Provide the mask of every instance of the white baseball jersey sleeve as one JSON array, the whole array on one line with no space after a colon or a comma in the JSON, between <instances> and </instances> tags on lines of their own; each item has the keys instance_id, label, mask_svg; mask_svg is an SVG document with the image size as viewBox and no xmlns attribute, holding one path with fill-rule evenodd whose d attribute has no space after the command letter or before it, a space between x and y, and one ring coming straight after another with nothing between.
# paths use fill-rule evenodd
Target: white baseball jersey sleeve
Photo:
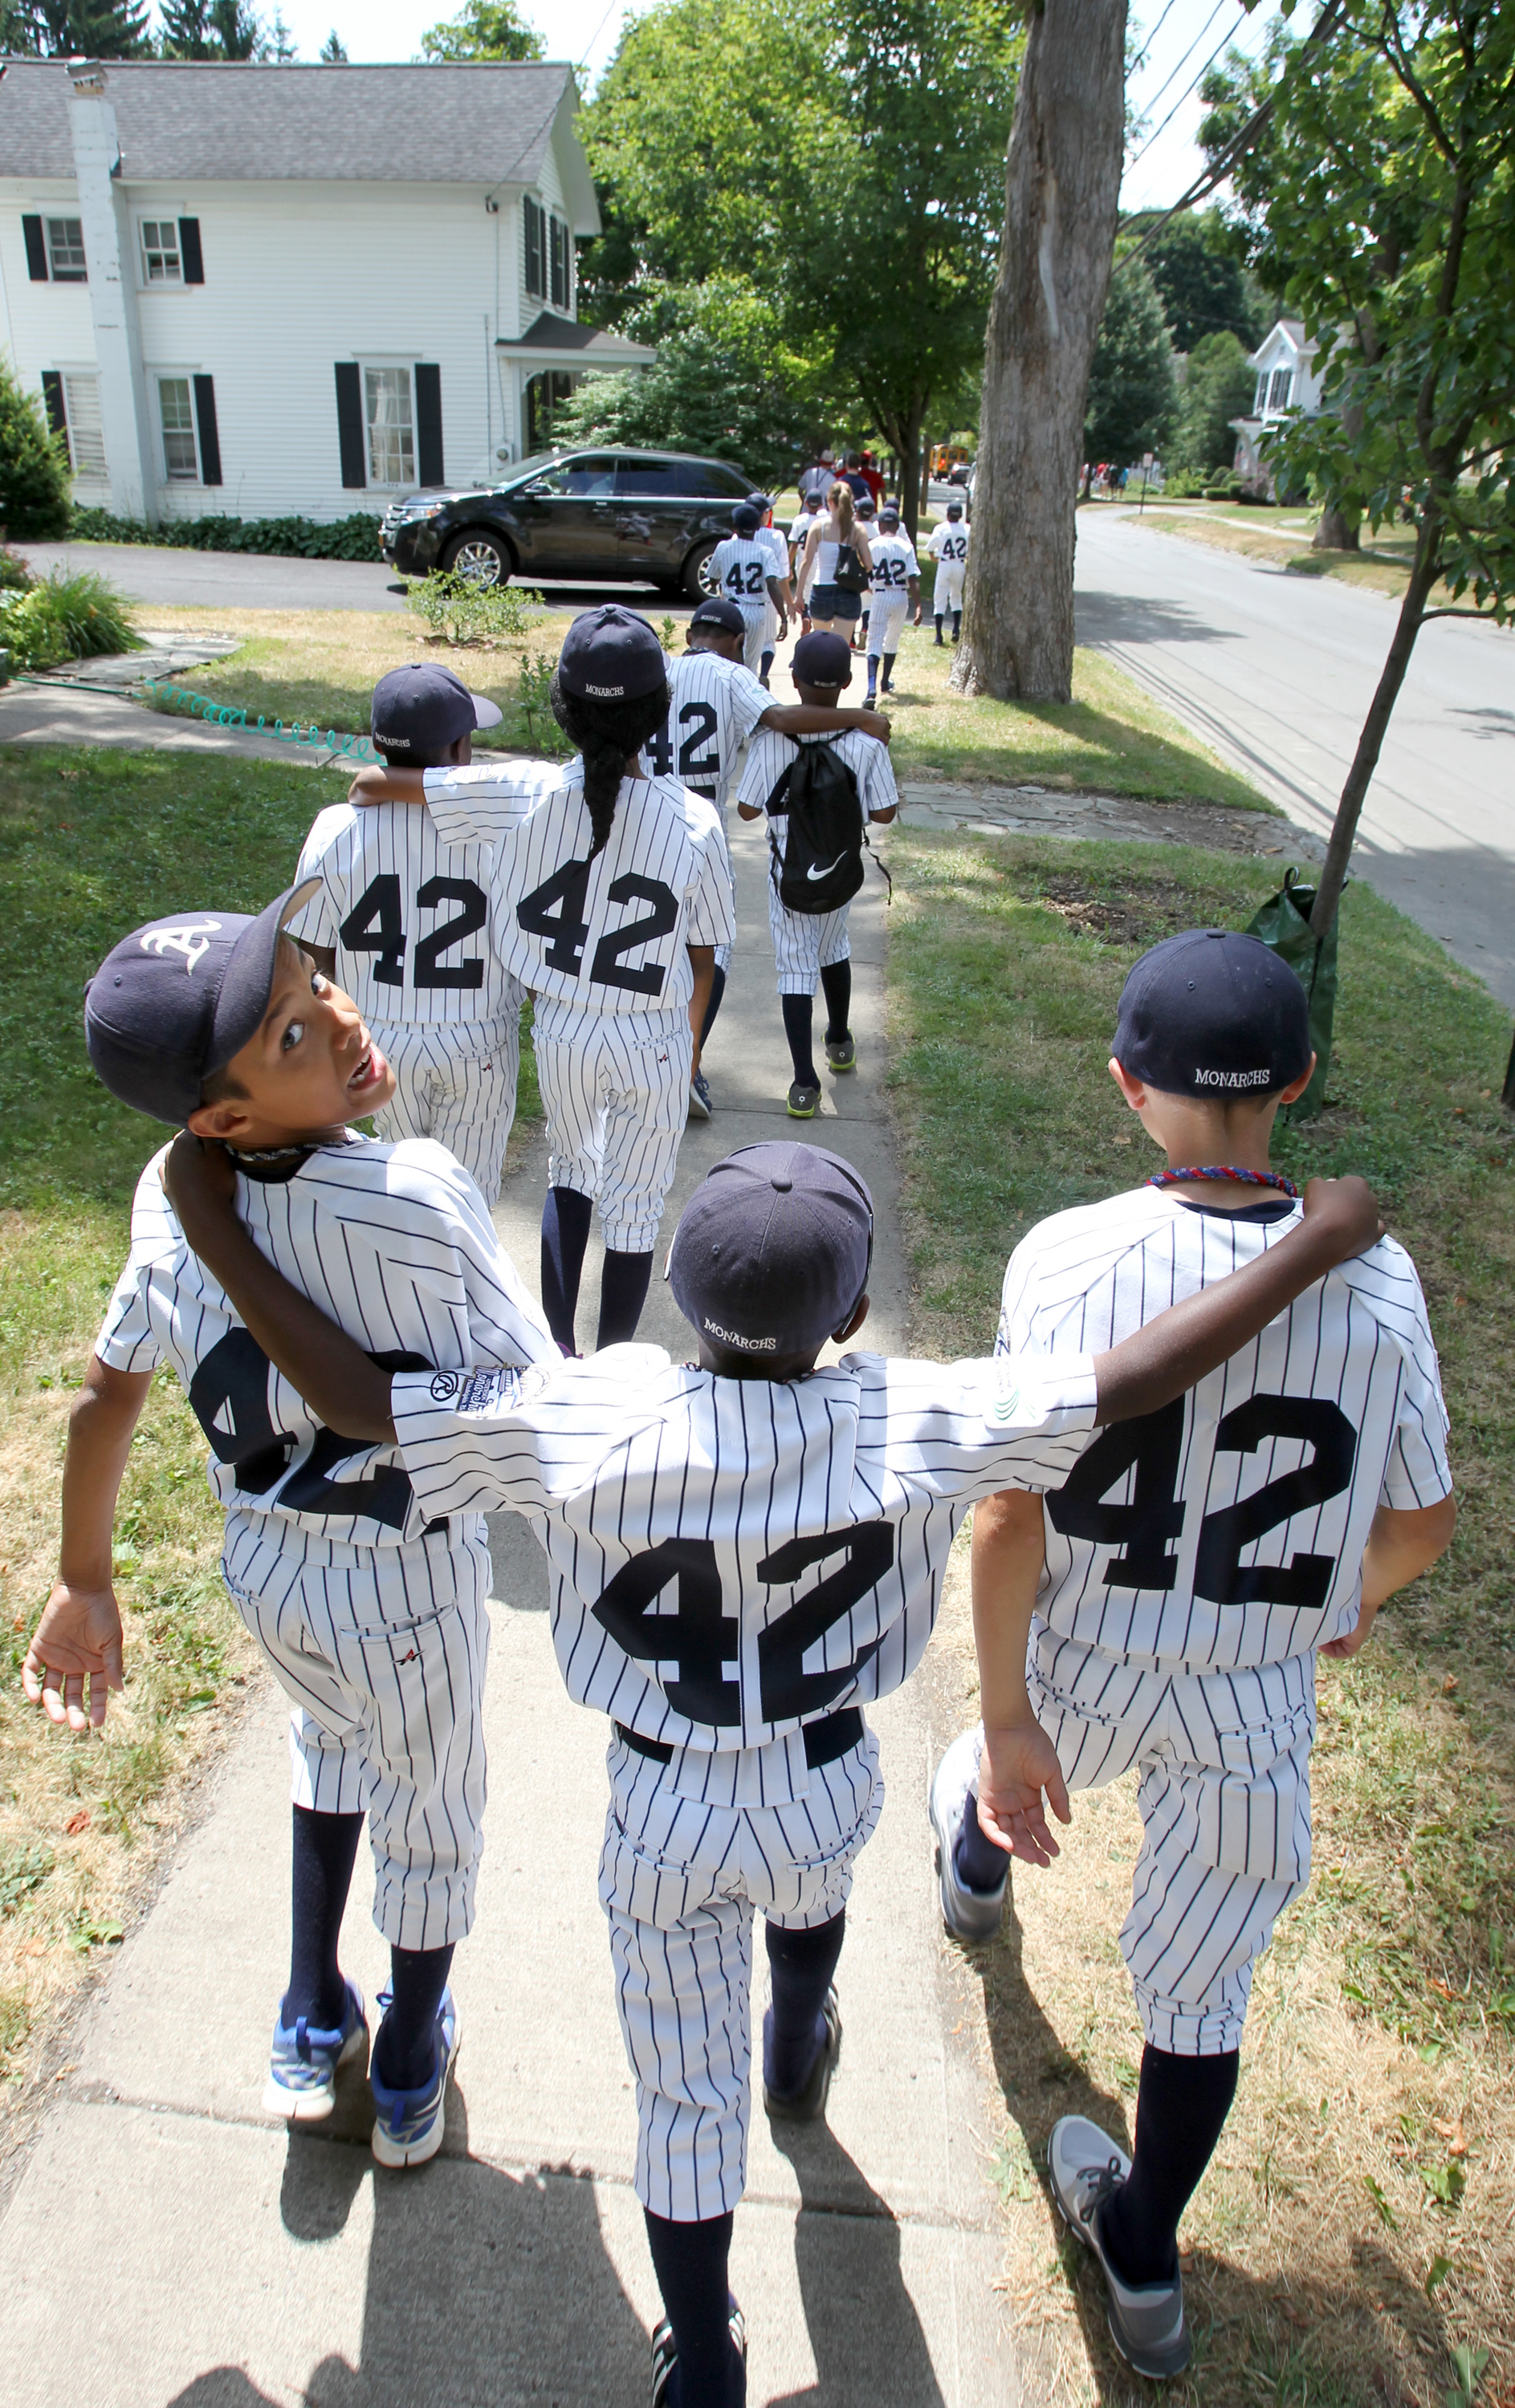
<instances>
[{"instance_id":1,"label":"white baseball jersey sleeve","mask_svg":"<svg viewBox=\"0 0 1515 2408\"><path fill-rule=\"evenodd\" d=\"M1424 1507L1451 1493L1438 1366L1419 1281L1405 1249L1388 1238L1301 1296L1262 1335L1174 1405L1101 1434L1046 1510L1046 1561L1035 1612L1055 1634L1129 1658L1206 1670L1285 1662L1352 1629L1358 1615L1363 1552L1377 1506ZM1172 1303L1241 1267L1299 1223L1301 1207L1268 1203L1238 1213L1190 1207L1158 1190L1142 1190L1054 1216L1032 1231L1012 1258L1005 1278L998 1344L1010 1354L1079 1355L1111 1347Z\"/></svg>"},{"instance_id":2,"label":"white baseball jersey sleeve","mask_svg":"<svg viewBox=\"0 0 1515 2408\"><path fill-rule=\"evenodd\" d=\"M740 752L774 698L747 667L710 651L694 649L668 662L671 699L669 719L645 748L643 757L653 777L676 779L723 811Z\"/></svg>"},{"instance_id":3,"label":"white baseball jersey sleeve","mask_svg":"<svg viewBox=\"0 0 1515 2408\"><path fill-rule=\"evenodd\" d=\"M768 813L768 828L775 860L782 863L786 843L787 815L784 796L774 796L780 778L797 755L800 743L829 742L856 775L863 816L897 808L898 794L887 745L853 728L836 737L801 738L798 742L772 729L759 727L750 746L737 797L739 804L762 809Z\"/></svg>"},{"instance_id":4,"label":"white baseball jersey sleeve","mask_svg":"<svg viewBox=\"0 0 1515 2408\"><path fill-rule=\"evenodd\" d=\"M578 1014L636 1013L671 1019L685 1011L694 989L687 946L729 943L735 935L729 872L720 819L711 805L670 778L623 780L607 845L591 860L592 828L583 794L583 767L524 762L426 771L426 802L443 838L452 843L481 836L495 845L496 876L491 902L498 949L509 970L538 998L537 1024L561 1035Z\"/></svg>"},{"instance_id":5,"label":"white baseball jersey sleeve","mask_svg":"<svg viewBox=\"0 0 1515 2408\"><path fill-rule=\"evenodd\" d=\"M976 1361L944 1367L863 1354L781 1384L720 1379L646 1347L628 1345L551 1372L397 1375L391 1395L403 1461L424 1507L433 1514L503 1505L524 1512L550 1558L555 1646L570 1694L651 1739L709 1751L764 1745L810 1719L886 1695L909 1676L930 1636L954 1527L973 1499L1012 1484L1040 1489L1061 1481L1093 1423L1096 1389L1090 1362Z\"/></svg>"},{"instance_id":6,"label":"white baseball jersey sleeve","mask_svg":"<svg viewBox=\"0 0 1515 2408\"><path fill-rule=\"evenodd\" d=\"M261 1252L292 1283L385 1366L533 1365L558 1353L499 1242L477 1187L444 1149L425 1140L390 1146L353 1136L280 1166L247 1166L237 1178L237 1212ZM102 1363L126 1372L172 1364L210 1446L209 1486L226 1512L228 1555L240 1527L305 1554L313 1541L350 1550L394 1548L420 1538L432 1516L416 1498L394 1448L353 1442L325 1428L263 1354L216 1282L189 1248L161 1183L166 1146L144 1168L134 1201L131 1251L94 1345Z\"/></svg>"},{"instance_id":7,"label":"white baseball jersey sleeve","mask_svg":"<svg viewBox=\"0 0 1515 2408\"><path fill-rule=\"evenodd\" d=\"M523 997L499 955L491 932L488 900L494 875L493 848L477 838L455 844L444 841L429 813L400 803L357 808L343 802L322 810L306 837L296 881L319 877L322 890L289 924L296 940L335 949L337 981L370 1023L436 1026L499 1021L519 1009Z\"/></svg>"}]
</instances>

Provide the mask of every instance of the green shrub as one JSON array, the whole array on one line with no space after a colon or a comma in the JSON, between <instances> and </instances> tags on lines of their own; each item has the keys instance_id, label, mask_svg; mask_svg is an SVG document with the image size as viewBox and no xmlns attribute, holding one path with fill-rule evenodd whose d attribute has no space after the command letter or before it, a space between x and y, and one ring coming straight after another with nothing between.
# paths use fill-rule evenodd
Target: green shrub
<instances>
[{"instance_id":1,"label":"green shrub","mask_svg":"<svg viewBox=\"0 0 1515 2408\"><path fill-rule=\"evenodd\" d=\"M0 533L22 539L43 539L64 536L68 524L70 491L67 461L61 443L49 429L39 397L19 385L7 363L0 356Z\"/></svg>"},{"instance_id":2,"label":"green shrub","mask_svg":"<svg viewBox=\"0 0 1515 2408\"><path fill-rule=\"evenodd\" d=\"M1208 483L1212 481L1208 475L1190 471L1176 470L1171 474L1165 473L1162 492L1164 499L1191 499L1203 496Z\"/></svg>"},{"instance_id":3,"label":"green shrub","mask_svg":"<svg viewBox=\"0 0 1515 2408\"><path fill-rule=\"evenodd\" d=\"M29 589L34 581L28 566L21 556L5 545L0 544L0 592L9 591L22 592Z\"/></svg>"},{"instance_id":4,"label":"green shrub","mask_svg":"<svg viewBox=\"0 0 1515 2408\"><path fill-rule=\"evenodd\" d=\"M104 509L75 509L67 532L76 540L248 552L286 557L380 561L378 515L357 512L334 523L323 523L299 516L247 521L221 514L163 521L154 526L145 522L120 518Z\"/></svg>"},{"instance_id":5,"label":"green shrub","mask_svg":"<svg viewBox=\"0 0 1515 2408\"><path fill-rule=\"evenodd\" d=\"M142 648L126 614L123 599L103 579L89 573L66 574L59 569L21 594L0 594L0 638L16 669L36 671L53 667L66 660L119 653Z\"/></svg>"},{"instance_id":6,"label":"green shrub","mask_svg":"<svg viewBox=\"0 0 1515 2408\"><path fill-rule=\"evenodd\" d=\"M1204 498L1215 500L1234 500L1240 497L1243 490L1241 478L1234 469L1218 476L1212 476L1203 484Z\"/></svg>"},{"instance_id":7,"label":"green shrub","mask_svg":"<svg viewBox=\"0 0 1515 2408\"><path fill-rule=\"evenodd\" d=\"M542 608L541 595L504 583L485 588L460 571L438 571L426 578L408 580L409 608L427 624L434 636L454 646L470 645L489 639L523 636L530 626L532 610Z\"/></svg>"}]
</instances>

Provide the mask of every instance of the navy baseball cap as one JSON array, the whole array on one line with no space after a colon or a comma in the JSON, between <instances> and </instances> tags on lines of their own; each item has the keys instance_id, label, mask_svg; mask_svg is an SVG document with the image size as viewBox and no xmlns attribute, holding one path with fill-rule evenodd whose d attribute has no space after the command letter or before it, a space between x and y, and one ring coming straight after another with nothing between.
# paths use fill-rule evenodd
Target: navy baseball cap
<instances>
[{"instance_id":1,"label":"navy baseball cap","mask_svg":"<svg viewBox=\"0 0 1515 2408\"><path fill-rule=\"evenodd\" d=\"M780 1356L817 1347L850 1320L866 1288L873 1253L873 1198L861 1176L842 1158L808 1144L781 1140L742 1148L714 1166L682 1213L671 1249L667 1274L679 1309L697 1330L723 1345L759 1356Z\"/></svg>"},{"instance_id":2,"label":"navy baseball cap","mask_svg":"<svg viewBox=\"0 0 1515 2408\"><path fill-rule=\"evenodd\" d=\"M690 623L691 629L698 627L716 627L725 633L745 638L745 622L737 605L725 597L709 597L700 603L692 615Z\"/></svg>"},{"instance_id":3,"label":"navy baseball cap","mask_svg":"<svg viewBox=\"0 0 1515 2408\"><path fill-rule=\"evenodd\" d=\"M960 517L962 513L962 503L959 500L949 500L946 506L946 514L947 518Z\"/></svg>"},{"instance_id":4,"label":"navy baseball cap","mask_svg":"<svg viewBox=\"0 0 1515 2408\"><path fill-rule=\"evenodd\" d=\"M875 506L870 494L857 496L855 507L855 516L867 519L875 515Z\"/></svg>"},{"instance_id":5,"label":"navy baseball cap","mask_svg":"<svg viewBox=\"0 0 1515 2408\"><path fill-rule=\"evenodd\" d=\"M156 1119L181 1127L201 1102L205 1079L229 1063L256 1034L268 1007L280 936L288 923L320 889L320 880L309 880L286 891L255 916L216 911L183 912L145 924L114 947L85 989L85 1032L90 1059L105 1085L118 1099Z\"/></svg>"},{"instance_id":6,"label":"navy baseball cap","mask_svg":"<svg viewBox=\"0 0 1515 2408\"><path fill-rule=\"evenodd\" d=\"M851 681L851 647L845 638L830 631L813 630L798 641L791 659L791 676L797 681L825 688L841 688Z\"/></svg>"},{"instance_id":7,"label":"navy baseball cap","mask_svg":"<svg viewBox=\"0 0 1515 2408\"><path fill-rule=\"evenodd\" d=\"M501 722L501 710L483 696L472 694L454 671L438 663L417 663L397 667L379 681L371 699L370 725L373 740L384 760L400 767L413 762L438 762L462 736Z\"/></svg>"},{"instance_id":8,"label":"navy baseball cap","mask_svg":"<svg viewBox=\"0 0 1515 2408\"><path fill-rule=\"evenodd\" d=\"M773 497L766 493L755 490L746 496L747 505L758 512L760 517L774 508Z\"/></svg>"},{"instance_id":9,"label":"navy baseball cap","mask_svg":"<svg viewBox=\"0 0 1515 2408\"><path fill-rule=\"evenodd\" d=\"M881 525L898 525L900 522L900 511L892 503L886 503L879 510L878 515Z\"/></svg>"},{"instance_id":10,"label":"navy baseball cap","mask_svg":"<svg viewBox=\"0 0 1515 2408\"><path fill-rule=\"evenodd\" d=\"M620 605L604 605L575 618L562 645L557 672L561 688L568 693L584 699L616 701L647 695L667 683L668 665L660 641L648 622Z\"/></svg>"},{"instance_id":11,"label":"navy baseball cap","mask_svg":"<svg viewBox=\"0 0 1515 2408\"><path fill-rule=\"evenodd\" d=\"M1163 1092L1221 1099L1277 1093L1306 1070L1311 1054L1307 1000L1303 983L1282 957L1253 936L1219 929L1199 929L1171 937L1147 952L1131 970L1120 997L1112 1052L1130 1075Z\"/></svg>"},{"instance_id":12,"label":"navy baseball cap","mask_svg":"<svg viewBox=\"0 0 1515 2408\"><path fill-rule=\"evenodd\" d=\"M749 501L733 505L731 515L733 528L740 534L750 535L756 533L759 523L760 513Z\"/></svg>"}]
</instances>

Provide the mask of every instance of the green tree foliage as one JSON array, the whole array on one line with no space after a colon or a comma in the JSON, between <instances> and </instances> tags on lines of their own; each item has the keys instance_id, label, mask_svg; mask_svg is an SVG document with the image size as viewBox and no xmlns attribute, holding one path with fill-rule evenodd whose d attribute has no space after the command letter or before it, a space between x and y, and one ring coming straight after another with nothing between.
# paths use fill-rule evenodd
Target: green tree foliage
<instances>
[{"instance_id":1,"label":"green tree foliage","mask_svg":"<svg viewBox=\"0 0 1515 2408\"><path fill-rule=\"evenodd\" d=\"M1190 351L1187 375L1178 401L1174 428L1164 457L1165 466L1176 470L1204 472L1231 466L1236 440L1231 421L1250 413L1257 378L1248 364L1248 354L1234 332L1224 331L1201 337Z\"/></svg>"},{"instance_id":2,"label":"green tree foliage","mask_svg":"<svg viewBox=\"0 0 1515 2408\"><path fill-rule=\"evenodd\" d=\"M1346 782L1311 923L1320 936L1334 915L1359 814L1417 635L1442 581L1460 609L1504 623L1515 606L1515 322L1509 301L1509 262L1515 255L1515 12L1473 0L1342 0L1334 32L1306 57L1303 46L1277 45L1264 72L1274 75L1274 110L1263 138L1234 177L1242 221L1261 272L1303 318L1324 369L1322 413L1291 420L1277 442L1278 466L1329 500L1349 499L1378 525L1407 527L1415 539L1411 571L1388 658ZM1238 74L1208 93L1214 104L1201 138L1214 148L1252 100Z\"/></svg>"},{"instance_id":3,"label":"green tree foliage","mask_svg":"<svg viewBox=\"0 0 1515 2408\"><path fill-rule=\"evenodd\" d=\"M1188 354L1207 336L1230 331L1248 350L1255 349L1265 332L1257 294L1237 254L1234 239L1217 210L1189 211L1173 220L1147 246L1144 257L1162 303L1176 351Z\"/></svg>"},{"instance_id":4,"label":"green tree foliage","mask_svg":"<svg viewBox=\"0 0 1515 2408\"><path fill-rule=\"evenodd\" d=\"M1129 466L1147 450L1162 450L1175 417L1177 389L1172 349L1158 291L1142 260L1135 260L1112 276L1090 370L1085 424L1085 450L1088 462L1107 461Z\"/></svg>"},{"instance_id":5,"label":"green tree foliage","mask_svg":"<svg viewBox=\"0 0 1515 2408\"><path fill-rule=\"evenodd\" d=\"M319 53L322 64L348 64L348 53L334 28L329 34Z\"/></svg>"},{"instance_id":6,"label":"green tree foliage","mask_svg":"<svg viewBox=\"0 0 1515 2408\"><path fill-rule=\"evenodd\" d=\"M152 46L149 33L150 11L145 0L15 0L15 4L0 12L0 42L7 50L43 56L80 56L106 59L126 59L151 55Z\"/></svg>"},{"instance_id":7,"label":"green tree foliage","mask_svg":"<svg viewBox=\"0 0 1515 2408\"><path fill-rule=\"evenodd\" d=\"M46 539L63 536L67 530L70 504L70 477L61 445L50 433L40 399L19 385L7 361L0 354L0 525L11 538Z\"/></svg>"},{"instance_id":8,"label":"green tree foliage","mask_svg":"<svg viewBox=\"0 0 1515 2408\"><path fill-rule=\"evenodd\" d=\"M160 0L160 54L168 59L243 62L269 55L269 44L257 16L240 0ZM288 44L287 30L281 36Z\"/></svg>"},{"instance_id":9,"label":"green tree foliage","mask_svg":"<svg viewBox=\"0 0 1515 2408\"><path fill-rule=\"evenodd\" d=\"M767 307L774 340L793 355L823 362L832 423L866 418L905 459L916 455L923 419L933 405L961 416L960 395L977 365L997 252L1007 136L1020 34L1013 13L981 0L664 0L628 27L584 120L585 145L599 183L607 233L584 262L588 298L608 318L620 316L656 281L681 288L719 277L741 278Z\"/></svg>"},{"instance_id":10,"label":"green tree foliage","mask_svg":"<svg viewBox=\"0 0 1515 2408\"><path fill-rule=\"evenodd\" d=\"M822 383L812 360L786 348L774 332L772 311L749 282L722 276L697 286L669 286L641 302L626 322L627 333L658 349L657 364L646 370L587 378L556 414L555 433L561 440L607 442L730 458L762 484L786 482L824 426Z\"/></svg>"},{"instance_id":11,"label":"green tree foliage","mask_svg":"<svg viewBox=\"0 0 1515 2408\"><path fill-rule=\"evenodd\" d=\"M443 63L490 60L528 61L544 57L543 39L524 22L513 0L467 0L457 18L435 25L423 35L421 48L424 58Z\"/></svg>"}]
</instances>

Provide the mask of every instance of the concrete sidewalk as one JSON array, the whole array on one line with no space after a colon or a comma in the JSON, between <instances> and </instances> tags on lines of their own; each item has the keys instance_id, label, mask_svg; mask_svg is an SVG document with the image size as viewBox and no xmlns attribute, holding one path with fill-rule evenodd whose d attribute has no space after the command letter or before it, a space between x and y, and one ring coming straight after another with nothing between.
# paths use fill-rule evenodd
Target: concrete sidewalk
<instances>
[{"instance_id":1,"label":"concrete sidewalk","mask_svg":"<svg viewBox=\"0 0 1515 2408\"><path fill-rule=\"evenodd\" d=\"M377 2172L368 2151L366 2089L351 2085L331 2128L292 2139L258 2114L267 2041L287 1951L287 1778L280 1695L267 1687L217 1776L212 1804L91 2011L79 2052L1 2228L9 2408L252 2408L259 2401L312 2408L641 2408L656 2295L631 2180L636 2128L595 1880L604 1806L605 1724L566 1700L549 1645L544 1564L522 1525L496 1523L496 1603L489 1691L490 1801L477 1927L455 1961L463 2041L444 2156L411 2177ZM931 1745L918 1685L877 1711L889 1805L860 1864L839 1983L846 2035L828 2127L775 2141L758 2111L732 2267L751 2330L750 2401L798 2408L1012 2408L1022 2393L992 2286L1002 2254L980 2158L994 2109L955 2038L924 1805ZM742 946L706 1063L718 1113L688 1130L668 1223L711 1163L740 1142L793 1132L782 1102L790 1074L773 987L760 830L736 830ZM902 1346L908 1300L894 1161L883 1101L883 882L873 871L854 913L856 1075L829 1084L813 1136L854 1159L872 1184L879 1215L870 1341ZM498 1216L507 1244L534 1284L545 1147L535 1131L521 1148ZM361 1860L343 1953L371 2000L385 1970ZM642 1333L683 1355L690 1337L656 1281ZM593 1340L599 1258L592 1249L579 1326Z\"/></svg>"}]
</instances>

